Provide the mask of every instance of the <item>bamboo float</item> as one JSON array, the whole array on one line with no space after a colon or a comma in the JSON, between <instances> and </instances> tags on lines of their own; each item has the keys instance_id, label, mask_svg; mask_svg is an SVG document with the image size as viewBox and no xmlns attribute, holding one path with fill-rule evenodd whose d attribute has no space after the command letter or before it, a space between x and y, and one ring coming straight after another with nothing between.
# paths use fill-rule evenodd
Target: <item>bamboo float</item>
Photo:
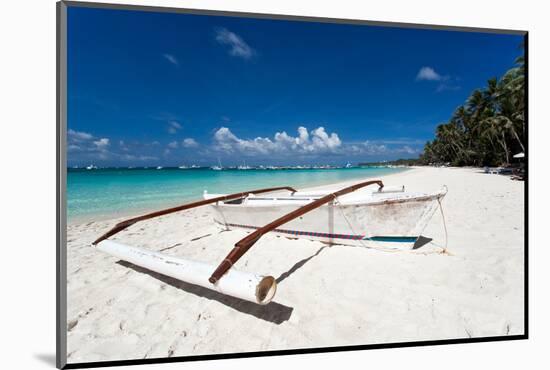
<instances>
[{"instance_id":1,"label":"bamboo float","mask_svg":"<svg viewBox=\"0 0 550 370\"><path fill-rule=\"evenodd\" d=\"M219 292L219 293L262 305L268 304L275 295L277 283L272 276L262 276L233 269L225 274L224 278L212 285L208 280L215 266L204 263L179 258L140 248L129 246L108 240L103 240L96 245L97 249L125 261L163 275Z\"/></svg>"},{"instance_id":2,"label":"bamboo float","mask_svg":"<svg viewBox=\"0 0 550 370\"><path fill-rule=\"evenodd\" d=\"M217 202L238 199L253 194L258 194L272 192L280 190L287 190L293 193L297 191L290 186L257 189L189 203L136 217L120 222L92 243L99 250L136 265L164 275L220 292L224 294L262 305L268 304L276 293L276 280L270 276L265 276L237 271L233 271L227 275L223 282L212 284L208 282L208 278L214 269L214 266L202 263L169 256L163 254L110 241L107 239L138 222L165 215Z\"/></svg>"}]
</instances>

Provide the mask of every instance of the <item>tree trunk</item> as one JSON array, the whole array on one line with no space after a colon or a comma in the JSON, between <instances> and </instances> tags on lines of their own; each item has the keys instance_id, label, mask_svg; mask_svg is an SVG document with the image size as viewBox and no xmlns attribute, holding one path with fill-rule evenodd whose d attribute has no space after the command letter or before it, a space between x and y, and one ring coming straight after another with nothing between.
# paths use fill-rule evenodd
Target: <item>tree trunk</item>
<instances>
[{"instance_id":1,"label":"tree trunk","mask_svg":"<svg viewBox=\"0 0 550 370\"><path fill-rule=\"evenodd\" d=\"M504 132L502 132L502 141L501 143L505 152L506 160L506 164L509 164L509 156L508 149L506 143Z\"/></svg>"},{"instance_id":2,"label":"tree trunk","mask_svg":"<svg viewBox=\"0 0 550 370\"><path fill-rule=\"evenodd\" d=\"M516 131L512 126L511 129L511 130L515 138L521 147L523 152L525 152L525 150L524 146L521 141Z\"/></svg>"}]
</instances>

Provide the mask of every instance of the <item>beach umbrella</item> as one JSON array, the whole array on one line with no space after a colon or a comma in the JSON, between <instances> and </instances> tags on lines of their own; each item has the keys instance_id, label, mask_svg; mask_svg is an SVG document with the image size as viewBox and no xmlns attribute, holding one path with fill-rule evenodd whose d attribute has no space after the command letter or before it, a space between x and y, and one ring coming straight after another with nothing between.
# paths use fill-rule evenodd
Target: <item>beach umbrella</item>
<instances>
[{"instance_id":1,"label":"beach umbrella","mask_svg":"<svg viewBox=\"0 0 550 370\"><path fill-rule=\"evenodd\" d=\"M519 153L513 156L513 158L524 158L525 156L523 152L522 152L520 153Z\"/></svg>"}]
</instances>

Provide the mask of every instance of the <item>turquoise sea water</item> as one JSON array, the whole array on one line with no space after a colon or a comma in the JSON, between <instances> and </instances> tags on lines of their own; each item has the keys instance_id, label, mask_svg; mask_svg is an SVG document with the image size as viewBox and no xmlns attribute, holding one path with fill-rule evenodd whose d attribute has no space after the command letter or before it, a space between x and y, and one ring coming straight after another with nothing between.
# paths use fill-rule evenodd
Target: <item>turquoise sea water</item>
<instances>
[{"instance_id":1,"label":"turquoise sea water","mask_svg":"<svg viewBox=\"0 0 550 370\"><path fill-rule=\"evenodd\" d=\"M315 186L353 179L373 177L399 172L405 170L400 168L297 169L281 170L231 170L215 171L208 168L183 170L175 168L161 169L97 169L93 170L77 169L68 169L67 178L67 204L69 221L106 219L159 208L178 205L190 200L201 199L204 190L213 193L230 193L258 188L289 185L298 188Z\"/></svg>"}]
</instances>

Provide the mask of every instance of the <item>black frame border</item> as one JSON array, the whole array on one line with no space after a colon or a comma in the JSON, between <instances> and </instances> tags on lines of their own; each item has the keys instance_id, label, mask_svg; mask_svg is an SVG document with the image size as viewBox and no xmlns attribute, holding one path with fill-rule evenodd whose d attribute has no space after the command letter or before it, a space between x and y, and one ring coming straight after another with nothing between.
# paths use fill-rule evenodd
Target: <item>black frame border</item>
<instances>
[{"instance_id":1,"label":"black frame border","mask_svg":"<svg viewBox=\"0 0 550 370\"><path fill-rule=\"evenodd\" d=\"M72 369L200 361L241 358L279 356L393 348L397 348L520 340L529 339L529 265L528 242L529 226L528 222L529 134L529 101L528 97L529 75L529 32L525 30L499 29L424 24L376 21L276 14L257 13L136 5L73 1L62 1L56 2L56 44L57 50L56 73L56 128L57 132L56 145L56 198L57 202L56 215L56 304L56 367L60 369ZM524 334L520 335L449 339L423 341L311 348L250 352L140 359L71 363L67 363L66 333L67 305L66 286L67 282L66 267L66 143L67 118L67 7L78 7L153 12L162 12L186 14L248 18L311 22L421 29L520 35L524 40L525 76L525 132L526 136L525 149L524 216Z\"/></svg>"}]
</instances>

